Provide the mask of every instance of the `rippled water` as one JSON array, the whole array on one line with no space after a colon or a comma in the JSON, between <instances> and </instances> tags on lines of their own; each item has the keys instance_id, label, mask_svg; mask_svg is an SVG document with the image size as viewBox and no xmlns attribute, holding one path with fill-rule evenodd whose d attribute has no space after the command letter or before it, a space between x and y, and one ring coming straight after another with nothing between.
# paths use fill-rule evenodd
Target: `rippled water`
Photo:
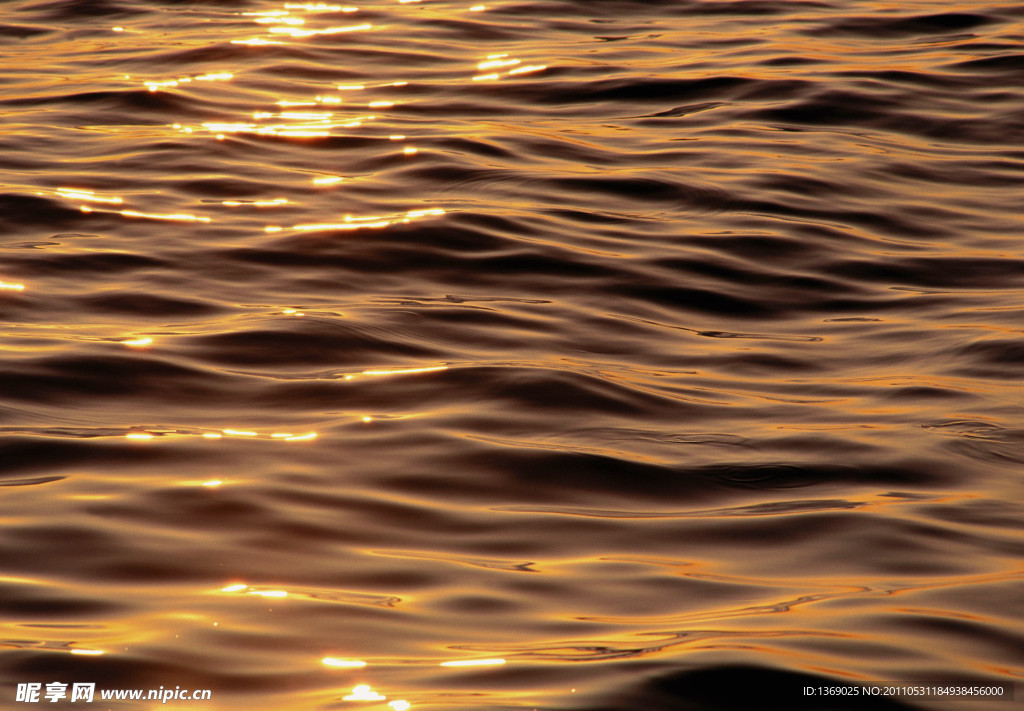
<instances>
[{"instance_id":1,"label":"rippled water","mask_svg":"<svg viewBox=\"0 0 1024 711\"><path fill-rule=\"evenodd\" d=\"M96 682L98 688L210 688L213 700L160 707L223 709L417 709L1009 708L1013 703L930 699L829 702L801 697L803 685L869 680L1010 683L1024 675L1024 400L1021 379L1024 356L1024 10L1014 4L779 0L368 2L354 8L247 1L9 0L0 7L0 434L0 675L6 708L18 682ZM345 702L356 685L369 685L388 700ZM505 664L455 668L442 662L501 660Z\"/></svg>"}]
</instances>

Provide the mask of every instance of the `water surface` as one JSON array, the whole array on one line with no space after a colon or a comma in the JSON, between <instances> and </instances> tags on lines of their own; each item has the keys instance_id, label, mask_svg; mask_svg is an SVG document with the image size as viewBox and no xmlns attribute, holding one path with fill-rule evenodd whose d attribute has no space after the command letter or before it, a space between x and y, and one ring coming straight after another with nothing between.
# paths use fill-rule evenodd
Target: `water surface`
<instances>
[{"instance_id":1,"label":"water surface","mask_svg":"<svg viewBox=\"0 0 1024 711\"><path fill-rule=\"evenodd\" d=\"M367 2L355 7L249 1L7 0L0 9L0 670L9 704L17 682L95 682L99 688L210 688L213 699L163 708L320 710L345 708L416 709L1011 708L1012 701L927 699L828 701L801 697L803 685L875 681L1009 684L1024 675L1024 396L1024 203L1024 11L1010 3L825 1ZM387 699L344 701L361 684Z\"/></svg>"}]
</instances>

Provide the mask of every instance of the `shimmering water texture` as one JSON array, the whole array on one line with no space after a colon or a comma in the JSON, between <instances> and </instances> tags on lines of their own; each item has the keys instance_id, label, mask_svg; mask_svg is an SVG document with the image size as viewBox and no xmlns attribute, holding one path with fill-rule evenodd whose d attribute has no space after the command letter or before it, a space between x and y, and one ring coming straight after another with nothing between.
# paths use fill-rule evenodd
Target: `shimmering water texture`
<instances>
[{"instance_id":1,"label":"shimmering water texture","mask_svg":"<svg viewBox=\"0 0 1024 711\"><path fill-rule=\"evenodd\" d=\"M6 0L0 21L0 707L13 707L16 682L95 682L98 689L209 688L211 701L161 704L162 709L378 710L1011 709L1020 700L807 698L801 688L861 681L1010 684L1024 674L1024 189L1024 9L1011 3L736 0L372 1L355 6L254 1ZM157 707L119 701L119 711Z\"/></svg>"}]
</instances>

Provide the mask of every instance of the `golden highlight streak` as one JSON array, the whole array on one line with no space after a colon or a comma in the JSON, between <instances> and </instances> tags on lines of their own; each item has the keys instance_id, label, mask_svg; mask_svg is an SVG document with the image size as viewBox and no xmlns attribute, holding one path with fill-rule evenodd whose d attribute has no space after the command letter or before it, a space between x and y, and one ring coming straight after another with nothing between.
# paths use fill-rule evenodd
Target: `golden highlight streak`
<instances>
[{"instance_id":1,"label":"golden highlight streak","mask_svg":"<svg viewBox=\"0 0 1024 711\"><path fill-rule=\"evenodd\" d=\"M322 663L327 666L343 668L359 668L364 667L368 664L365 661L357 660L338 659L329 657L322 658Z\"/></svg>"},{"instance_id":2,"label":"golden highlight streak","mask_svg":"<svg viewBox=\"0 0 1024 711\"><path fill-rule=\"evenodd\" d=\"M162 220L183 221L195 221L208 223L212 221L211 218L186 214L159 214L143 213L132 210L121 210L120 214L127 217L133 217Z\"/></svg>"},{"instance_id":3,"label":"golden highlight streak","mask_svg":"<svg viewBox=\"0 0 1024 711\"><path fill-rule=\"evenodd\" d=\"M506 659L482 659L478 660L465 660L444 662L440 664L440 666L447 667L461 667L484 666L491 666L502 665L506 663Z\"/></svg>"},{"instance_id":4,"label":"golden highlight streak","mask_svg":"<svg viewBox=\"0 0 1024 711\"><path fill-rule=\"evenodd\" d=\"M408 374L443 371L447 370L449 366L438 366L434 367L429 367L410 369L378 370L367 370L361 371L363 375L379 376Z\"/></svg>"},{"instance_id":5,"label":"golden highlight streak","mask_svg":"<svg viewBox=\"0 0 1024 711\"><path fill-rule=\"evenodd\" d=\"M25 287L23 284L15 283L8 283L0 281L0 289L5 289L10 290L21 291L25 289Z\"/></svg>"},{"instance_id":6,"label":"golden highlight streak","mask_svg":"<svg viewBox=\"0 0 1024 711\"><path fill-rule=\"evenodd\" d=\"M342 698L347 701L371 701L386 700L385 696L381 695L375 691L368 685L359 685L354 687L350 695Z\"/></svg>"}]
</instances>

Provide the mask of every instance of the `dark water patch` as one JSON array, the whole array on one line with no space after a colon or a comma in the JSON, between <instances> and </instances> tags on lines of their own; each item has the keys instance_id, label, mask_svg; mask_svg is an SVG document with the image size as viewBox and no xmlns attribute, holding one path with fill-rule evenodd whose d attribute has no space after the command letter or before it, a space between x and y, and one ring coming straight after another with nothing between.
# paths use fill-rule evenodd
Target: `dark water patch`
<instances>
[{"instance_id":1,"label":"dark water patch","mask_svg":"<svg viewBox=\"0 0 1024 711\"><path fill-rule=\"evenodd\" d=\"M1019 72L1024 70L1024 54L1008 54L1006 55L974 59L956 63L951 65L952 69L980 72Z\"/></svg>"},{"instance_id":2,"label":"dark water patch","mask_svg":"<svg viewBox=\"0 0 1024 711\"><path fill-rule=\"evenodd\" d=\"M112 0L54 0L42 2L23 4L20 11L34 14L39 21L48 20L59 20L64 21L83 20L94 17L129 16L142 14L146 11L122 2L116 2Z\"/></svg>"},{"instance_id":3,"label":"dark water patch","mask_svg":"<svg viewBox=\"0 0 1024 711\"><path fill-rule=\"evenodd\" d=\"M19 39L23 39L31 37L36 37L43 34L47 34L53 31L52 29L44 26L21 25L7 24L0 24L0 37L11 37Z\"/></svg>"},{"instance_id":4,"label":"dark water patch","mask_svg":"<svg viewBox=\"0 0 1024 711\"><path fill-rule=\"evenodd\" d=\"M978 341L956 349L956 357L951 369L954 372L978 377L999 379L1020 378L1024 372L1024 338L1010 338L1006 339L993 339Z\"/></svg>"},{"instance_id":5,"label":"dark water patch","mask_svg":"<svg viewBox=\"0 0 1024 711\"><path fill-rule=\"evenodd\" d=\"M76 355L64 355L36 359L28 364L10 365L0 373L0 396L29 401L52 402L73 396L78 397L165 396L173 393L208 394L220 378L211 373L190 368L154 356Z\"/></svg>"},{"instance_id":6,"label":"dark water patch","mask_svg":"<svg viewBox=\"0 0 1024 711\"><path fill-rule=\"evenodd\" d=\"M960 12L949 12L908 17L874 16L840 18L805 32L815 35L849 35L870 38L901 39L911 37L964 32L1002 21L997 16Z\"/></svg>"},{"instance_id":7,"label":"dark water patch","mask_svg":"<svg viewBox=\"0 0 1024 711\"><path fill-rule=\"evenodd\" d=\"M267 328L199 336L188 339L187 347L200 357L206 360L238 366L255 365L280 367L328 363L339 365L356 365L391 362L398 358L436 358L444 354L428 346L408 342L403 335L383 328L323 319L304 319L300 324L290 319L287 327Z\"/></svg>"},{"instance_id":8,"label":"dark water patch","mask_svg":"<svg viewBox=\"0 0 1024 711\"><path fill-rule=\"evenodd\" d=\"M435 149L447 149L462 153L484 157L510 159L514 159L517 154L496 143L479 138L474 139L457 137L436 139L432 144Z\"/></svg>"},{"instance_id":9,"label":"dark water patch","mask_svg":"<svg viewBox=\"0 0 1024 711\"><path fill-rule=\"evenodd\" d=\"M5 193L0 195L0 229L16 229L22 226L32 226L45 225L49 227L60 225L66 225L82 218L82 213L78 210L66 207L58 200L39 196Z\"/></svg>"},{"instance_id":10,"label":"dark water patch","mask_svg":"<svg viewBox=\"0 0 1024 711\"><path fill-rule=\"evenodd\" d=\"M627 202L637 201L668 204L675 207L712 212L723 209L729 202L725 192L719 188L688 185L669 181L650 178L622 178L583 177L579 178L552 178L545 182L556 190L580 193L591 193L618 198Z\"/></svg>"},{"instance_id":11,"label":"dark water patch","mask_svg":"<svg viewBox=\"0 0 1024 711\"><path fill-rule=\"evenodd\" d=\"M580 711L731 711L743 711L764 706L765 699L784 700L786 708L792 711L911 711L917 707L884 697L865 697L852 693L823 696L805 696L802 689L824 687L836 689L850 686L848 681L805 672L751 665L720 665L670 673L659 673L629 689L610 692L610 697L574 707Z\"/></svg>"},{"instance_id":12,"label":"dark water patch","mask_svg":"<svg viewBox=\"0 0 1024 711\"><path fill-rule=\"evenodd\" d=\"M687 239L694 244L760 264L770 259L772 264L779 265L793 263L801 264L822 254L825 250L809 240L801 240L779 235L722 235L720 236L694 236Z\"/></svg>"},{"instance_id":13,"label":"dark water patch","mask_svg":"<svg viewBox=\"0 0 1024 711\"><path fill-rule=\"evenodd\" d=\"M192 316L217 312L218 308L209 302L152 294L123 292L114 292L76 299L78 303L94 311L117 314L127 314L145 318L163 319L170 316Z\"/></svg>"},{"instance_id":14,"label":"dark water patch","mask_svg":"<svg viewBox=\"0 0 1024 711\"><path fill-rule=\"evenodd\" d=\"M153 124L162 125L167 123L167 114L178 115L197 108L197 103L194 99L169 91L152 92L144 89L125 89L41 95L20 98L0 99L0 104L17 107L26 106L42 106L56 104L67 104L81 109L87 107L99 116L99 123L104 123L103 117L113 118L112 112L122 112L114 122L121 124ZM144 120L138 112L149 112L153 118ZM90 118L82 123L91 123Z\"/></svg>"},{"instance_id":15,"label":"dark water patch","mask_svg":"<svg viewBox=\"0 0 1024 711\"><path fill-rule=\"evenodd\" d=\"M843 278L864 282L879 282L887 284L953 288L1013 289L1024 283L1024 260L969 257L921 257L878 260L852 260L837 264L822 266L823 271Z\"/></svg>"},{"instance_id":16,"label":"dark water patch","mask_svg":"<svg viewBox=\"0 0 1024 711\"><path fill-rule=\"evenodd\" d=\"M95 465L107 467L117 467L166 461L176 455L155 449L144 450L123 439L116 441L63 441L37 437L15 437L11 436L0 443L0 452L3 458L0 464L0 474L6 475L37 471L51 472ZM28 480L2 478L0 482L23 482ZM178 450L177 456L186 455L182 450ZM33 483L48 483L36 479Z\"/></svg>"},{"instance_id":17,"label":"dark water patch","mask_svg":"<svg viewBox=\"0 0 1024 711\"><path fill-rule=\"evenodd\" d=\"M6 478L0 479L0 486L10 487L21 486L32 486L64 480L67 477L61 476L43 476L41 477L36 477L16 479L10 479Z\"/></svg>"},{"instance_id":18,"label":"dark water patch","mask_svg":"<svg viewBox=\"0 0 1024 711\"><path fill-rule=\"evenodd\" d=\"M5 261L18 267L19 272L29 275L64 274L71 276L78 274L114 274L168 266L167 261L150 256L121 252L95 252L63 253L46 251L40 254L31 253L9 256ZM59 242L44 244L58 246Z\"/></svg>"},{"instance_id":19,"label":"dark water patch","mask_svg":"<svg viewBox=\"0 0 1024 711\"><path fill-rule=\"evenodd\" d=\"M770 16L785 14L797 14L801 12L814 12L820 10L826 10L834 8L833 3L802 0L791 2L780 2L776 0L733 0L723 1L713 0L709 2L695 2L691 1L682 3L677 11L683 15L734 15L755 17Z\"/></svg>"},{"instance_id":20,"label":"dark water patch","mask_svg":"<svg viewBox=\"0 0 1024 711\"><path fill-rule=\"evenodd\" d=\"M585 84L549 83L533 91L533 100L551 104L562 104L605 101L614 102L665 103L671 102L731 98L736 91L752 86L756 80L740 77L721 76L698 79L633 78L627 79L606 79L594 81Z\"/></svg>"},{"instance_id":21,"label":"dark water patch","mask_svg":"<svg viewBox=\"0 0 1024 711\"><path fill-rule=\"evenodd\" d=\"M635 117L631 118L679 118L720 107L727 104L720 102L702 102L704 103L693 104L682 106L667 110Z\"/></svg>"},{"instance_id":22,"label":"dark water patch","mask_svg":"<svg viewBox=\"0 0 1024 711\"><path fill-rule=\"evenodd\" d=\"M903 108L903 102L896 99L888 99L860 92L841 91L833 89L813 98L805 99L797 103L779 108L759 109L749 114L750 119L791 123L830 126L845 125L870 126L889 118L895 112Z\"/></svg>"}]
</instances>

